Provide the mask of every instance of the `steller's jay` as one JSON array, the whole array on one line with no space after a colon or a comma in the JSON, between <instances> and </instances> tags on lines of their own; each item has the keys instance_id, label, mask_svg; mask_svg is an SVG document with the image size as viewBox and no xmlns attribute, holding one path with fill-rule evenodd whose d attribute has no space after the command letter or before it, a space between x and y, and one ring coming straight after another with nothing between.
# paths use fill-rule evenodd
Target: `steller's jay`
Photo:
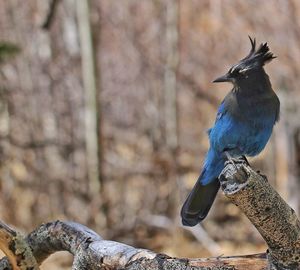
<instances>
[{"instance_id":1,"label":"steller's jay","mask_svg":"<svg viewBox=\"0 0 300 270\"><path fill-rule=\"evenodd\" d=\"M232 82L233 88L226 96L219 107L214 126L208 132L210 147L206 156L202 171L196 183L185 202L181 210L182 224L188 226L194 226L206 217L212 205L220 186L218 177L224 167L224 163L228 157L238 158L244 156L256 156L263 150L271 135L274 124L279 120L280 101L273 90L268 76L262 66L276 57L269 50L267 43L261 44L256 51L256 41L249 37L251 44L251 49L249 55L230 68L227 74L216 79L212 82Z\"/></svg>"}]
</instances>

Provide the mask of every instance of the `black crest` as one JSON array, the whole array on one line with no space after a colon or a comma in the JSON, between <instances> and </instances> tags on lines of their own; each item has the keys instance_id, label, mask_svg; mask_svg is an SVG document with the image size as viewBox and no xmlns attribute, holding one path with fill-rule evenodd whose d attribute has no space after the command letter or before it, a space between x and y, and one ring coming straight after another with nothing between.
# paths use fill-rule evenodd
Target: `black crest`
<instances>
[{"instance_id":1,"label":"black crest","mask_svg":"<svg viewBox=\"0 0 300 270\"><path fill-rule=\"evenodd\" d=\"M256 42L255 37L253 40L249 35L249 37L251 44L251 49L249 53L245 58L240 61L245 63L244 64L251 66L262 66L267 63L271 61L272 59L277 58L270 51L267 43L263 43L259 46L257 50L256 49Z\"/></svg>"}]
</instances>

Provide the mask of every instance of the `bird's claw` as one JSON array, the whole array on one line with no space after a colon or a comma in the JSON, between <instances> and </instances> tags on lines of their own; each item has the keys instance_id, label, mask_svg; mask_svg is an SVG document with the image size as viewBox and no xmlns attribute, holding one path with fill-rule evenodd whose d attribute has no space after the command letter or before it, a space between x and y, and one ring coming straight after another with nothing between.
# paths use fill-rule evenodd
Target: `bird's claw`
<instances>
[{"instance_id":1,"label":"bird's claw","mask_svg":"<svg viewBox=\"0 0 300 270\"><path fill-rule=\"evenodd\" d=\"M248 165L248 166L250 165L248 161L245 156L241 156L236 158L230 157L232 156L228 153L230 152L225 151L224 153L227 159L225 162L225 166L229 164L232 164L237 170L237 164L244 165Z\"/></svg>"},{"instance_id":2,"label":"bird's claw","mask_svg":"<svg viewBox=\"0 0 300 270\"><path fill-rule=\"evenodd\" d=\"M243 183L247 178L247 174L244 170L243 167L244 165L249 166L249 164L245 156L243 156L236 158L231 157L229 153L227 152L225 152L226 157L227 159L225 162L225 167L222 173L220 174L224 175L222 176L227 175L227 177L222 177L220 180L221 184L227 178L227 180L231 178L235 179L235 181ZM234 168L233 170L231 169Z\"/></svg>"},{"instance_id":3,"label":"bird's claw","mask_svg":"<svg viewBox=\"0 0 300 270\"><path fill-rule=\"evenodd\" d=\"M238 167L235 165L249 165L248 161L241 157L239 158L231 158L230 160L226 160L225 162L225 166L229 164L234 165L232 166Z\"/></svg>"}]
</instances>

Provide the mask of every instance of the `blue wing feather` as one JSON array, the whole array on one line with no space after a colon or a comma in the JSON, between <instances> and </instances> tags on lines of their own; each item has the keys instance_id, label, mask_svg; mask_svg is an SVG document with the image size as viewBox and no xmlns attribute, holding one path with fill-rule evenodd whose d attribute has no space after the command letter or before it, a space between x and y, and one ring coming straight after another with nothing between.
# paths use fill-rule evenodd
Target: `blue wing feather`
<instances>
[{"instance_id":1,"label":"blue wing feather","mask_svg":"<svg viewBox=\"0 0 300 270\"><path fill-rule=\"evenodd\" d=\"M263 150L271 135L274 123L275 123L275 118L269 119L268 115L263 116L255 121L249 121L245 122L231 114L229 110L226 110L226 105L225 107L224 101L219 108L218 111L214 127L210 128L209 135L210 143L212 148L221 153L226 150L233 156L239 156L244 155L253 156L258 154Z\"/></svg>"}]
</instances>

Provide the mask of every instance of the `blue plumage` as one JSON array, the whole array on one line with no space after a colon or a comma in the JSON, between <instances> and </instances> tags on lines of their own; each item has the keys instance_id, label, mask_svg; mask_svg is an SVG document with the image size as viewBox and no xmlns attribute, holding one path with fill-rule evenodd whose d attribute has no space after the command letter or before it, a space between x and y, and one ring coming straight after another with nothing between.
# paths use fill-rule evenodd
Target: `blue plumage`
<instances>
[{"instance_id":1,"label":"blue plumage","mask_svg":"<svg viewBox=\"0 0 300 270\"><path fill-rule=\"evenodd\" d=\"M216 151L212 148L210 148L206 156L206 157L201 175L201 177L199 177L201 184L206 185L215 180L219 175L224 167L224 161L221 153L221 156L220 153Z\"/></svg>"},{"instance_id":2,"label":"blue plumage","mask_svg":"<svg viewBox=\"0 0 300 270\"><path fill-rule=\"evenodd\" d=\"M249 55L231 68L227 74L214 81L219 82L227 81L233 83L234 87L219 106L214 126L208 131L210 146L203 167L202 172L189 196L183 206L181 213L183 224L189 226L193 226L205 218L213 202L219 187L218 177L224 167L225 158L225 151L232 157L249 156L256 156L263 150L271 135L274 125L279 117L279 101L275 93L272 89L268 76L263 69L263 65L274 58L266 43L261 45L255 52L255 41L251 39L252 48Z\"/></svg>"}]
</instances>

